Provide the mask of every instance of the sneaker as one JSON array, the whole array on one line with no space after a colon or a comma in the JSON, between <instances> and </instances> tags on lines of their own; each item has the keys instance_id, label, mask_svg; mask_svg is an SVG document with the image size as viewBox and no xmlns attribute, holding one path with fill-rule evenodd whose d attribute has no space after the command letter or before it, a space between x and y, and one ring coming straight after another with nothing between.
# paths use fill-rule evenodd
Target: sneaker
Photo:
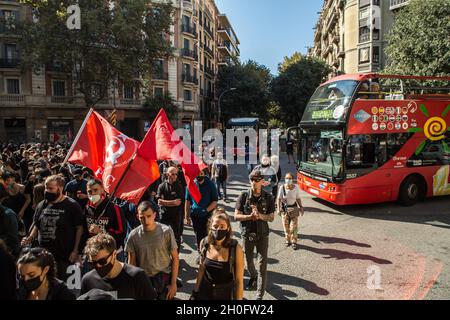
<instances>
[{"instance_id":1,"label":"sneaker","mask_svg":"<svg viewBox=\"0 0 450 320\"><path fill-rule=\"evenodd\" d=\"M293 243L292 246L293 250L298 250L299 248L297 244L295 243Z\"/></svg>"},{"instance_id":2,"label":"sneaker","mask_svg":"<svg viewBox=\"0 0 450 320\"><path fill-rule=\"evenodd\" d=\"M257 278L250 278L248 282L245 287L245 290L248 291L252 291L256 290L257 284Z\"/></svg>"},{"instance_id":3,"label":"sneaker","mask_svg":"<svg viewBox=\"0 0 450 320\"><path fill-rule=\"evenodd\" d=\"M286 248L287 247L291 246L291 242L287 241L285 243Z\"/></svg>"}]
</instances>

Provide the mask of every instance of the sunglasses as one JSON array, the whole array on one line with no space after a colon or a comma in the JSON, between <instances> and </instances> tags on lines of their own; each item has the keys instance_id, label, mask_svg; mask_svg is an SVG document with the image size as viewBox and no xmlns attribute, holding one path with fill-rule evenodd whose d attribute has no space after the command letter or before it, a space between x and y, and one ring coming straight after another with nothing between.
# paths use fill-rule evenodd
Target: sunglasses
<instances>
[{"instance_id":1,"label":"sunglasses","mask_svg":"<svg viewBox=\"0 0 450 320\"><path fill-rule=\"evenodd\" d=\"M112 251L107 257L99 259L100 260L94 261L89 261L89 264L94 267L94 266L98 265L103 266L107 264L108 262L107 260L110 258L113 253Z\"/></svg>"}]
</instances>

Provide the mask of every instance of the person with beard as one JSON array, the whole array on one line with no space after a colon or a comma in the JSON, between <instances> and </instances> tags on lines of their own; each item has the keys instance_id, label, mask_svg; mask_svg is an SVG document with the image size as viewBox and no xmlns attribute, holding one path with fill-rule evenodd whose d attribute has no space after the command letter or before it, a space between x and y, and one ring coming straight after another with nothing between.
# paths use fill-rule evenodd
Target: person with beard
<instances>
[{"instance_id":1,"label":"person with beard","mask_svg":"<svg viewBox=\"0 0 450 320\"><path fill-rule=\"evenodd\" d=\"M244 257L243 250L236 239L233 239L230 219L223 208L217 208L210 220L208 236L201 241L201 261L195 286L190 300L243 300Z\"/></svg>"},{"instance_id":2,"label":"person with beard","mask_svg":"<svg viewBox=\"0 0 450 320\"><path fill-rule=\"evenodd\" d=\"M33 248L32 249L24 251L24 253L19 259L17 264L20 277L18 295L18 300L75 300L75 294L68 289L65 283L58 279L56 275L56 263L52 254L44 248Z\"/></svg>"},{"instance_id":3,"label":"person with beard","mask_svg":"<svg viewBox=\"0 0 450 320\"><path fill-rule=\"evenodd\" d=\"M37 238L39 245L52 253L56 261L58 273L58 278L64 281L68 278L66 272L68 266L80 260L78 247L80 243L83 232L82 211L78 203L74 200L64 195L63 191L65 184L64 178L57 175L48 177L45 181L45 200L41 202L37 205L33 220L33 226L31 230L30 235L22 240L22 246L28 245Z\"/></svg>"},{"instance_id":4,"label":"person with beard","mask_svg":"<svg viewBox=\"0 0 450 320\"><path fill-rule=\"evenodd\" d=\"M197 247L200 251L200 242L208 233L207 225L212 213L217 206L218 199L218 195L216 187L212 181L206 176L203 170L194 181L199 189L201 196L200 202L198 203L193 199L188 189L186 189L185 206L185 225L192 225L196 236ZM200 263L200 253L197 259L197 263Z\"/></svg>"},{"instance_id":5,"label":"person with beard","mask_svg":"<svg viewBox=\"0 0 450 320\"><path fill-rule=\"evenodd\" d=\"M84 209L88 203L87 186L88 181L83 178L81 169L75 169L73 172L74 179L67 183L65 187L65 191L66 195L77 201L81 208Z\"/></svg>"},{"instance_id":6,"label":"person with beard","mask_svg":"<svg viewBox=\"0 0 450 320\"><path fill-rule=\"evenodd\" d=\"M99 289L104 291L111 292L119 299L150 300L155 300L157 296L155 290L152 285L144 270L134 266L120 262L117 258L117 247L114 238L110 235L105 233L101 233L89 239L84 250L86 256L93 269L83 276L81 283L81 295L85 294L93 289Z\"/></svg>"}]
</instances>

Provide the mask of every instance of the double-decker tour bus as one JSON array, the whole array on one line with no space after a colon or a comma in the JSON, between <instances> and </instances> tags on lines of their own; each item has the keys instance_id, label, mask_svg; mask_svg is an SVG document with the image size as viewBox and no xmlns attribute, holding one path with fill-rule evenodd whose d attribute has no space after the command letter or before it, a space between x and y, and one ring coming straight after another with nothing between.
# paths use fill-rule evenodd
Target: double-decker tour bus
<instances>
[{"instance_id":1,"label":"double-decker tour bus","mask_svg":"<svg viewBox=\"0 0 450 320\"><path fill-rule=\"evenodd\" d=\"M365 204L399 200L403 205L412 205L423 198L450 194L450 77L430 77L383 75L379 74L356 74L338 76L323 84L316 90L306 107L302 120L298 128L290 128L296 130L300 141L298 149L298 182L301 189L317 197L338 205Z\"/></svg>"}]
</instances>

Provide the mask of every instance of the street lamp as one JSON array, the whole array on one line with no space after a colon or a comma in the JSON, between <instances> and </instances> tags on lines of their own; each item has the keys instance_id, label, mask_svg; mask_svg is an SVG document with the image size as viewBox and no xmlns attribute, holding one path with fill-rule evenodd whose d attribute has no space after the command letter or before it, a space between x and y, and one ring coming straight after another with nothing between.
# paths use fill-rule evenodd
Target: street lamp
<instances>
[{"instance_id":1,"label":"street lamp","mask_svg":"<svg viewBox=\"0 0 450 320\"><path fill-rule=\"evenodd\" d=\"M219 119L219 121L222 125L222 115L221 104L221 100L224 94L237 90L237 88L231 88L227 90L226 90L219 96L218 103Z\"/></svg>"}]
</instances>

